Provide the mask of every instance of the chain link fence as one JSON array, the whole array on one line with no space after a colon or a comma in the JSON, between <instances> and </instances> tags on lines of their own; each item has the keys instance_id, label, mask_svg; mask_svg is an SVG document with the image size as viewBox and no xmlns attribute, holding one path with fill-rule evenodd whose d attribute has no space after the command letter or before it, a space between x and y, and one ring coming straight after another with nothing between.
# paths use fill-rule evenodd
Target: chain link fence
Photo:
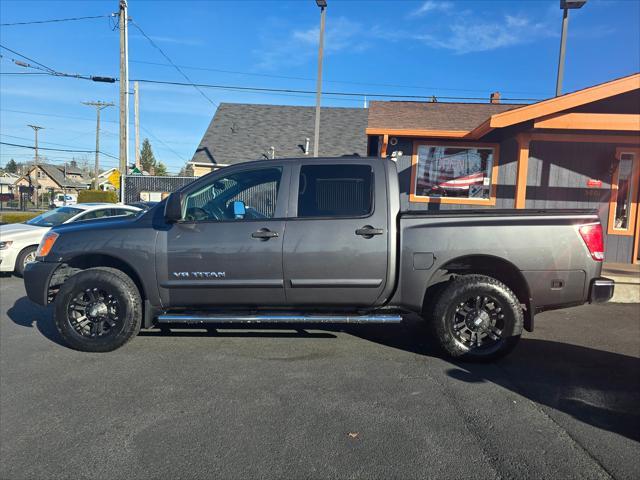
<instances>
[{"instance_id":1,"label":"chain link fence","mask_svg":"<svg viewBox=\"0 0 640 480\"><path fill-rule=\"evenodd\" d=\"M178 177L158 176L136 175L125 175L121 177L121 186L122 192L121 197L121 201L126 204L141 201L159 201L169 194L194 181L198 177Z\"/></svg>"}]
</instances>

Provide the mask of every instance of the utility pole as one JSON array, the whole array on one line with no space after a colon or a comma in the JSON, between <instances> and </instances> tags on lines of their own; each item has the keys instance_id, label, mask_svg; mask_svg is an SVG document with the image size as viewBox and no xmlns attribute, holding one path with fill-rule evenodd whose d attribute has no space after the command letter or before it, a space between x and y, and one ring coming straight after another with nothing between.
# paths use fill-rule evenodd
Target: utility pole
<instances>
[{"instance_id":1,"label":"utility pole","mask_svg":"<svg viewBox=\"0 0 640 480\"><path fill-rule=\"evenodd\" d=\"M139 131L139 82L135 80L134 85L134 111L135 133L135 164L137 169L141 171L140 158L140 149L139 138L140 140Z\"/></svg>"},{"instance_id":2,"label":"utility pole","mask_svg":"<svg viewBox=\"0 0 640 480\"><path fill-rule=\"evenodd\" d=\"M322 77L322 70L323 48L324 39L325 21L327 2L326 0L316 0L316 3L321 10L321 20L319 38L318 65L318 70L316 92L315 126L314 135L314 157L318 157L319 153L320 120L320 107L321 99Z\"/></svg>"},{"instance_id":3,"label":"utility pole","mask_svg":"<svg viewBox=\"0 0 640 480\"><path fill-rule=\"evenodd\" d=\"M119 19L120 41L120 94L119 98L120 120L119 135L120 133L119 154L119 171L124 176L127 172L128 160L129 118L128 87L129 83L128 74L128 9L127 0L119 0Z\"/></svg>"},{"instance_id":4,"label":"utility pole","mask_svg":"<svg viewBox=\"0 0 640 480\"><path fill-rule=\"evenodd\" d=\"M28 124L30 125L26 125L30 127L34 130L35 136L35 156L34 165L38 165L39 156L38 153L38 131L44 128L44 127Z\"/></svg>"},{"instance_id":5,"label":"utility pole","mask_svg":"<svg viewBox=\"0 0 640 480\"><path fill-rule=\"evenodd\" d=\"M99 185L98 177L99 173L99 145L100 123L100 114L101 110L110 106L114 106L114 103L108 102L110 103L99 101L95 102L82 102L84 105L91 106L96 108L97 121L96 126L96 136L94 177L93 188L97 190Z\"/></svg>"}]
</instances>

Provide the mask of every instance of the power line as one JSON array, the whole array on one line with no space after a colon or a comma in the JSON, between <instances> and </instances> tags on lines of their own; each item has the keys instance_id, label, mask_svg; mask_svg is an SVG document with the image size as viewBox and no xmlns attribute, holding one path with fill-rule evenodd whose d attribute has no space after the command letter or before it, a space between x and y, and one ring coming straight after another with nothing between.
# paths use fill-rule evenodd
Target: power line
<instances>
[{"instance_id":1,"label":"power line","mask_svg":"<svg viewBox=\"0 0 640 480\"><path fill-rule=\"evenodd\" d=\"M1 44L0 43L0 48L2 48L29 61L45 69L45 71L49 72L51 74L56 74L57 72L49 67L26 56ZM35 68L37 68L27 64L25 65L19 65L21 66ZM12 59L12 60L15 64L16 61Z\"/></svg>"},{"instance_id":2,"label":"power line","mask_svg":"<svg viewBox=\"0 0 640 480\"><path fill-rule=\"evenodd\" d=\"M173 85L178 86L194 86L206 88L223 89L241 91L270 92L275 92L305 94L311 94L315 95L316 92L312 90L290 89L262 87L254 87L214 84L206 84L202 83L198 84L161 80L143 79L134 79L131 81L138 81L144 83ZM488 100L483 97L433 96L435 95L406 95L360 92L345 92L327 91L322 94L325 95L346 96L363 97L390 98L423 99L430 99L432 98L454 100ZM525 98L503 98L503 100L520 101L537 101L537 99Z\"/></svg>"},{"instance_id":3,"label":"power line","mask_svg":"<svg viewBox=\"0 0 640 480\"><path fill-rule=\"evenodd\" d=\"M78 153L95 153L95 150L90 150L60 149L54 148L40 147L37 149L41 150L61 152ZM0 144L3 145L30 149L35 150L36 147L27 145L16 144L7 142L0 141ZM99 152L105 155L114 158L118 157L102 152Z\"/></svg>"},{"instance_id":4,"label":"power line","mask_svg":"<svg viewBox=\"0 0 640 480\"><path fill-rule=\"evenodd\" d=\"M214 106L218 105L212 100L182 71L158 45L151 39L133 19L129 20L133 26L137 28L140 32L150 43L153 47L157 49L170 64L195 88L200 92L200 94Z\"/></svg>"},{"instance_id":5,"label":"power line","mask_svg":"<svg viewBox=\"0 0 640 480\"><path fill-rule=\"evenodd\" d=\"M355 85L370 86L375 86L427 90L453 91L462 92L485 92L488 90L482 89L464 89L437 87L431 86L410 85L385 83L360 82L356 81L322 79L323 82L330 83ZM178 65L181 68L190 70L209 71L215 72L250 76L270 78L276 78L292 80L311 81L315 82L316 78L283 75L260 73L231 70L219 69L207 67ZM163 63L138 60L130 60L130 63L135 63L171 67L172 65ZM543 93L538 92L512 91L507 91L501 90L502 93L512 93L516 94L525 93L538 95Z\"/></svg>"},{"instance_id":6,"label":"power line","mask_svg":"<svg viewBox=\"0 0 640 480\"><path fill-rule=\"evenodd\" d=\"M183 158L183 157L170 147L162 140L158 137L156 136L149 130L142 125L141 124L141 128L155 140L162 144L167 149L175 155L179 160L184 161L188 161Z\"/></svg>"},{"instance_id":7,"label":"power line","mask_svg":"<svg viewBox=\"0 0 640 480\"><path fill-rule=\"evenodd\" d=\"M43 72L0 72L0 75L27 75L25 76L32 75L50 75L49 73Z\"/></svg>"},{"instance_id":8,"label":"power line","mask_svg":"<svg viewBox=\"0 0 640 480\"><path fill-rule=\"evenodd\" d=\"M85 117L81 117L66 115L55 114L36 112L8 109L4 109L0 108L0 111L15 113L44 116L49 117L63 118L81 120L95 122L95 119ZM114 123L118 123L117 121L111 120L104 120L105 122Z\"/></svg>"},{"instance_id":9,"label":"power line","mask_svg":"<svg viewBox=\"0 0 640 480\"><path fill-rule=\"evenodd\" d=\"M54 142L46 141L40 141L40 143L65 147L75 148L75 146L67 144L63 144ZM0 136L8 137L17 139L30 141L32 139L25 137L18 136L2 133L0 133ZM92 133L94 132L89 132Z\"/></svg>"},{"instance_id":10,"label":"power line","mask_svg":"<svg viewBox=\"0 0 640 480\"><path fill-rule=\"evenodd\" d=\"M267 93L282 93L316 95L316 90L289 89L264 87L254 87L218 84L195 83L176 65L169 58L142 30L132 19L132 24L150 41L181 74L189 83L162 80L146 79L130 79L130 81L138 81L144 83L180 86L190 86L196 88L212 105L217 106L200 88L224 89L234 91L241 91ZM446 100L487 101L486 97L469 97L447 96L423 95L407 95L361 92L354 92L326 91L321 94L326 95L353 97L386 98L394 98L419 100L442 99ZM113 83L119 79L112 77L100 77L76 74L67 74L55 71L51 69L51 75L58 76L64 76L96 81L107 81ZM519 101L524 102L531 101L536 102L540 99L528 98L502 98L506 101ZM8 49L10 51L26 58L28 58L12 50Z\"/></svg>"},{"instance_id":11,"label":"power line","mask_svg":"<svg viewBox=\"0 0 640 480\"><path fill-rule=\"evenodd\" d=\"M116 14L112 14L107 15L89 16L80 17L76 17L57 19L52 19L20 22L6 23L0 24L0 26L9 26L28 25L39 24L54 23L85 20L91 19L106 18L112 17Z\"/></svg>"}]
</instances>

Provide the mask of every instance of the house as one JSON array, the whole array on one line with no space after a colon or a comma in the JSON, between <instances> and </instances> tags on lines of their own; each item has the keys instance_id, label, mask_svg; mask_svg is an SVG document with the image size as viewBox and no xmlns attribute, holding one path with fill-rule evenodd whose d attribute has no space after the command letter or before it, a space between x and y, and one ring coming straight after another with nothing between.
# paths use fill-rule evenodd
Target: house
<instances>
[{"instance_id":1,"label":"house","mask_svg":"<svg viewBox=\"0 0 640 480\"><path fill-rule=\"evenodd\" d=\"M221 103L217 110L190 163L195 176L200 176L217 168L246 161L273 158L290 158L313 154L315 107ZM320 144L319 155L335 157L356 155L361 156L366 155L367 147L365 131L367 124L367 110L360 108L344 108L322 107L320 118Z\"/></svg>"},{"instance_id":2,"label":"house","mask_svg":"<svg viewBox=\"0 0 640 480\"><path fill-rule=\"evenodd\" d=\"M111 178L115 175L119 179L119 168L111 168L103 172L98 175L98 189L105 191L116 191L117 189L111 182ZM95 177L91 179L91 182L95 181Z\"/></svg>"},{"instance_id":3,"label":"house","mask_svg":"<svg viewBox=\"0 0 640 480\"><path fill-rule=\"evenodd\" d=\"M5 202L14 199L13 190L13 185L15 181L19 178L19 175L12 173L4 171L0 173L0 202Z\"/></svg>"},{"instance_id":4,"label":"house","mask_svg":"<svg viewBox=\"0 0 640 480\"><path fill-rule=\"evenodd\" d=\"M56 193L60 192L69 193L77 193L81 190L89 188L90 181L84 178L81 170L76 167L65 165L55 165L43 163L31 166L27 172L14 181L14 186L23 187L33 187L32 199L35 204L38 204L38 197L46 193Z\"/></svg>"},{"instance_id":5,"label":"house","mask_svg":"<svg viewBox=\"0 0 640 480\"><path fill-rule=\"evenodd\" d=\"M638 207L640 191L640 74L635 74L529 105L424 103L420 102L370 102L367 130L368 153L397 160L401 187L401 204L403 209L500 208L527 208L546 209L565 208L598 209L604 229L608 262L635 263L639 262L640 211Z\"/></svg>"}]
</instances>

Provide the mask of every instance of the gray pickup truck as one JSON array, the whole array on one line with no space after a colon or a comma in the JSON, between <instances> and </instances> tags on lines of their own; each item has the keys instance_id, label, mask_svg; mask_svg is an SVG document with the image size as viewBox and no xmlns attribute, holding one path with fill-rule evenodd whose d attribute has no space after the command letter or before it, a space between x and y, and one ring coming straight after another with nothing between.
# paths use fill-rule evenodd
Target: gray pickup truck
<instances>
[{"instance_id":1,"label":"gray pickup truck","mask_svg":"<svg viewBox=\"0 0 640 480\"><path fill-rule=\"evenodd\" d=\"M413 312L423 316L439 347L453 358L494 359L512 351L524 329L532 332L535 312L609 300L615 283L600 276L604 252L601 226L597 214L589 211L467 210L400 212L398 175L393 161L367 158L313 159L308 158L261 161L239 164L202 177L135 218L112 219L56 227L41 241L36 261L27 266L24 277L28 298L43 306L55 300L54 319L61 336L71 347L85 351L111 351L123 345L142 329L161 324L213 325L261 322L272 324L369 323L400 323L403 314Z\"/></svg>"}]
</instances>

